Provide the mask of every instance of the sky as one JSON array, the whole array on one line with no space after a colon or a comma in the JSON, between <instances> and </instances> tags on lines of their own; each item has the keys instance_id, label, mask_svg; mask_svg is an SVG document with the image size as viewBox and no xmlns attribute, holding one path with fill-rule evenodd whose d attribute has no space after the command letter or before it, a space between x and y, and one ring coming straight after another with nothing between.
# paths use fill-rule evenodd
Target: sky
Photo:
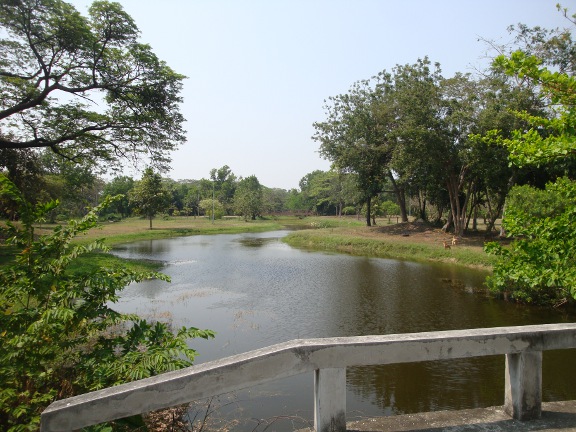
<instances>
[{"instance_id":1,"label":"sky","mask_svg":"<svg viewBox=\"0 0 576 432\"><path fill-rule=\"evenodd\" d=\"M172 154L172 170L166 175L176 180L209 178L211 169L228 165L237 177L256 176L263 186L286 189L297 188L301 178L315 170L328 170L331 164L318 154L319 144L313 140L314 130L313 123L325 120L324 102L331 96L346 93L354 82L372 77L384 70L390 71L397 65L412 64L427 55L432 62L439 62L446 78L457 72L472 72L486 67L495 52L489 50L488 39L502 45L514 39L507 31L509 25L521 23L547 28L566 27L570 24L555 7L558 0L163 0L118 0L140 29L142 42L150 44L156 55L178 73L185 75L181 111L186 119L187 142ZM90 0L68 0L83 14L87 14ZM576 0L564 0L561 4L576 13Z\"/></svg>"}]
</instances>

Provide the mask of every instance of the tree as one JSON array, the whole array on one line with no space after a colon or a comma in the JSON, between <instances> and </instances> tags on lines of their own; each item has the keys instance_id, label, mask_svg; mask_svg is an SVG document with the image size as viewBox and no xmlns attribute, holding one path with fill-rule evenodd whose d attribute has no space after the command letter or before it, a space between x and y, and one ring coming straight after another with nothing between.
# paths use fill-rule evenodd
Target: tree
<instances>
[{"instance_id":1,"label":"tree","mask_svg":"<svg viewBox=\"0 0 576 432\"><path fill-rule=\"evenodd\" d=\"M256 176L254 175L241 179L238 183L234 197L235 208L238 214L244 216L245 220L251 219L254 220L261 215L263 203L262 199L263 197L262 187L259 182Z\"/></svg>"},{"instance_id":2,"label":"tree","mask_svg":"<svg viewBox=\"0 0 576 432\"><path fill-rule=\"evenodd\" d=\"M419 217L426 219L426 202L436 204L439 219L446 205L450 210L449 217L443 229L447 229L453 224L455 234L462 236L474 209L478 208L483 199L489 205L492 222L500 215L506 194L515 181L514 171L508 167L507 150L488 145L474 138L474 133L482 133L497 127L503 135L509 136L514 128L524 126L517 117L510 113L510 109L524 109L537 113L538 106L531 92L512 89L500 72L479 80L473 79L470 75L457 73L451 78L443 78L438 64L433 70L427 58L415 64L395 67L393 77L397 124L394 133L397 139L390 165L395 174L392 184L401 183L410 187L410 195L418 197Z\"/></svg>"},{"instance_id":3,"label":"tree","mask_svg":"<svg viewBox=\"0 0 576 432\"><path fill-rule=\"evenodd\" d=\"M146 216L149 220L149 226L152 230L152 220L155 215L169 205L170 201L170 197L166 189L164 188L160 174L156 173L150 167L145 170L141 180L135 185L130 198L130 202L138 213Z\"/></svg>"},{"instance_id":4,"label":"tree","mask_svg":"<svg viewBox=\"0 0 576 432\"><path fill-rule=\"evenodd\" d=\"M67 218L83 216L86 212L88 207L93 207L98 204L98 200L103 187L103 181L99 179L95 173L91 164L83 163L74 163L69 160L49 151L43 151L41 154L40 162L45 174L45 180L49 183L61 185L56 195L50 197L54 199L60 200L60 214Z\"/></svg>"},{"instance_id":5,"label":"tree","mask_svg":"<svg viewBox=\"0 0 576 432\"><path fill-rule=\"evenodd\" d=\"M185 203L185 199L189 189L187 184L183 182L174 180L169 178L164 178L162 182L164 187L167 192L169 196L169 202L167 212L170 215L178 215L180 211L184 210Z\"/></svg>"},{"instance_id":6,"label":"tree","mask_svg":"<svg viewBox=\"0 0 576 432\"><path fill-rule=\"evenodd\" d=\"M288 198L288 191L280 188L271 188L263 187L263 195L262 199L263 205L263 211L267 214L272 214L279 213L285 210L286 206L286 202Z\"/></svg>"},{"instance_id":7,"label":"tree","mask_svg":"<svg viewBox=\"0 0 576 432\"><path fill-rule=\"evenodd\" d=\"M30 149L21 150L0 148L0 167L5 175L12 181L26 198L32 202L36 202L43 193L45 189L45 183L42 174L42 170L40 166L38 153ZM11 218L15 216L18 210L14 207L3 203L5 217Z\"/></svg>"},{"instance_id":8,"label":"tree","mask_svg":"<svg viewBox=\"0 0 576 432\"><path fill-rule=\"evenodd\" d=\"M358 187L361 194L362 203L366 203L366 224L371 227L371 201L382 189L383 182L387 175L391 152L389 133L395 121L391 104L386 103L390 93L389 74L382 73L376 79L376 84L373 88L371 80L357 81L351 88L348 93L329 98L330 104L325 105L327 120L314 123L316 133L312 138L320 143L320 155L333 162L333 167L342 173L355 173Z\"/></svg>"},{"instance_id":9,"label":"tree","mask_svg":"<svg viewBox=\"0 0 576 432\"><path fill-rule=\"evenodd\" d=\"M291 211L295 213L305 212L309 211L307 204L303 195L298 189L292 188L288 193L286 201L286 208Z\"/></svg>"},{"instance_id":10,"label":"tree","mask_svg":"<svg viewBox=\"0 0 576 432\"><path fill-rule=\"evenodd\" d=\"M307 203L306 207L320 215L341 215L341 211L344 206L344 180L348 174L339 174L333 171L327 171L316 170L302 177L299 184L303 200Z\"/></svg>"},{"instance_id":11,"label":"tree","mask_svg":"<svg viewBox=\"0 0 576 432\"><path fill-rule=\"evenodd\" d=\"M119 167L121 159L148 156L154 166L164 169L169 161L169 153L185 140L182 124L184 119L179 110L183 76L176 73L154 55L150 46L137 42L139 30L131 17L116 2L94 1L89 10L89 18L84 17L71 5L61 0L19 0L0 3L0 23L6 36L0 42L0 149L48 148L71 161L82 161L90 163L105 162L108 167Z\"/></svg>"},{"instance_id":12,"label":"tree","mask_svg":"<svg viewBox=\"0 0 576 432\"><path fill-rule=\"evenodd\" d=\"M495 242L486 246L486 251L500 257L488 282L494 291L507 292L517 301L563 304L576 297L576 198L576 182L566 177L548 185L545 192L554 198L559 197L564 204L553 211L549 208L547 215L537 214L513 203L507 208L503 222L509 235L518 237L507 250ZM526 112L517 112L518 116L532 127L515 131L511 138L502 137L496 129L485 135L488 141L506 146L510 152L510 162L520 166L554 162L564 166L576 158L576 78L572 75L573 69L569 68L553 71L544 65L548 62L555 67L557 59L538 58L524 51L516 51L508 56L502 55L494 59L495 66L515 77L523 84L528 84L537 89L542 99L548 103L548 115L532 115ZM553 45L557 35L553 35L546 45ZM560 33L561 38L570 37L570 33ZM561 44L574 46L571 40ZM571 57L566 59L567 65L572 61ZM576 14L571 19L576 20Z\"/></svg>"},{"instance_id":13,"label":"tree","mask_svg":"<svg viewBox=\"0 0 576 432\"><path fill-rule=\"evenodd\" d=\"M544 114L542 103L531 87L513 85L513 80L497 69L492 68L487 76L480 80L478 84L478 97L481 108L476 119L475 133L469 136L471 141L470 152L471 167L470 174L474 179L475 199L471 200L473 207L483 206L487 220L487 231L493 230L495 222L503 213L506 197L511 188L517 183L531 182L533 169L522 169L508 162L509 151L505 146L492 145L488 142L480 138L491 130L497 129L501 137L510 138L515 130L530 128L528 124L513 113L523 111L538 115ZM542 168L536 177L543 179L542 187L548 177Z\"/></svg>"},{"instance_id":14,"label":"tree","mask_svg":"<svg viewBox=\"0 0 576 432\"><path fill-rule=\"evenodd\" d=\"M420 196L420 217L426 219L425 211L427 199L439 195L435 192L440 188L445 187L445 176L449 167L445 131L442 121L443 110L441 88L442 77L439 63L432 65L427 57L412 64L398 65L393 69L391 77L393 89L390 102L394 110L395 125L392 134L394 142L392 158L389 165L389 180L396 195L404 221L406 220L406 190L412 195Z\"/></svg>"},{"instance_id":15,"label":"tree","mask_svg":"<svg viewBox=\"0 0 576 432\"><path fill-rule=\"evenodd\" d=\"M213 220L222 218L224 214L224 209L222 205L219 201L211 199L204 199L199 202L199 207L204 213L208 217Z\"/></svg>"},{"instance_id":16,"label":"tree","mask_svg":"<svg viewBox=\"0 0 576 432\"><path fill-rule=\"evenodd\" d=\"M129 197L134 187L135 182L133 178L128 176L119 176L114 178L104 186L103 193L102 191L103 196L113 196L122 195L122 198L117 199L107 207L106 212L115 213L119 214L124 218L130 216L132 209L130 204Z\"/></svg>"},{"instance_id":17,"label":"tree","mask_svg":"<svg viewBox=\"0 0 576 432\"><path fill-rule=\"evenodd\" d=\"M229 166L225 165L219 169L212 169L210 172L210 178L213 183L215 195L216 199L221 202L227 214L231 214L233 205L234 196L237 185L237 178L232 172Z\"/></svg>"}]
</instances>

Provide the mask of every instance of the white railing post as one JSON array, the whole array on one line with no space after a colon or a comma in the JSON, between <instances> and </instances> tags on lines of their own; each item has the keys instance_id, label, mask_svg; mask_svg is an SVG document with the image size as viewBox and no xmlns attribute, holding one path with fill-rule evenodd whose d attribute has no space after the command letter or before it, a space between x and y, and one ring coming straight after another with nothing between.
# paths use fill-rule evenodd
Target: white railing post
<instances>
[{"instance_id":1,"label":"white railing post","mask_svg":"<svg viewBox=\"0 0 576 432\"><path fill-rule=\"evenodd\" d=\"M520 420L529 420L541 418L542 388L542 351L536 351L534 352L525 352L514 354L506 354L505 383L505 400L504 409L506 413L515 419Z\"/></svg>"},{"instance_id":2,"label":"white railing post","mask_svg":"<svg viewBox=\"0 0 576 432\"><path fill-rule=\"evenodd\" d=\"M315 432L346 432L346 368L326 368L315 370L314 381L314 397L315 401L314 420Z\"/></svg>"}]
</instances>

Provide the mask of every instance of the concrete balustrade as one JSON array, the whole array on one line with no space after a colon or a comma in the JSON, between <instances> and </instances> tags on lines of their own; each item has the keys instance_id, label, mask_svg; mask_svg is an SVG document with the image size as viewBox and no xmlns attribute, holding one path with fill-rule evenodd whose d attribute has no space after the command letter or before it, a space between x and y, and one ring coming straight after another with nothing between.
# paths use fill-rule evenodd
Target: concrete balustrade
<instances>
[{"instance_id":1,"label":"concrete balustrade","mask_svg":"<svg viewBox=\"0 0 576 432\"><path fill-rule=\"evenodd\" d=\"M507 327L386 335L294 340L219 360L213 361L138 381L54 402L41 415L41 432L71 431L87 426L186 403L253 386L273 380L307 372L313 372L315 383L315 429L319 432L346 430L346 367L442 360L494 355L506 355L505 380L505 411L518 420L538 419L541 414L541 387L542 351L549 350L576 348L576 323L513 327Z\"/></svg>"}]
</instances>

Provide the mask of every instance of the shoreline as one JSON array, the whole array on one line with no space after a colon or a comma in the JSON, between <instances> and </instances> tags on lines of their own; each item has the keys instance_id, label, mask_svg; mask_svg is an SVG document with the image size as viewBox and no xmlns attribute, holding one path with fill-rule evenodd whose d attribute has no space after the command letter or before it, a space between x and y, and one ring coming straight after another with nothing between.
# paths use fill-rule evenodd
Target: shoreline
<instances>
[{"instance_id":1,"label":"shoreline","mask_svg":"<svg viewBox=\"0 0 576 432\"><path fill-rule=\"evenodd\" d=\"M106 245L112 248L117 245L139 241L198 235L230 234L288 229L294 230L281 240L292 247L306 250L391 259L449 264L490 271L495 258L488 255L483 251L484 237L481 233L474 233L459 239L456 245L446 248L443 243L451 243L452 235L424 223L388 223L387 217L378 221L378 226L366 227L363 221L359 221L355 218L321 217L283 217L244 222L241 218L229 218L213 221L198 217L174 217L165 219L154 219L152 231L148 227L148 220L136 218L126 219L120 222L106 222L76 240L83 243L104 237ZM157 270L162 267L162 263L140 261L139 265ZM131 262L114 256L110 253L100 253L125 262ZM42 230L46 232L52 228L44 226Z\"/></svg>"},{"instance_id":2,"label":"shoreline","mask_svg":"<svg viewBox=\"0 0 576 432\"><path fill-rule=\"evenodd\" d=\"M385 226L365 227L350 229L321 228L313 230L294 231L282 240L290 246L307 250L341 253L353 255L392 259L450 264L471 268L491 271L495 258L486 254L483 249L484 237L477 234L458 239L456 245L451 245L452 236L426 224L417 224L408 222ZM443 242L447 242L450 247L446 248Z\"/></svg>"}]
</instances>

